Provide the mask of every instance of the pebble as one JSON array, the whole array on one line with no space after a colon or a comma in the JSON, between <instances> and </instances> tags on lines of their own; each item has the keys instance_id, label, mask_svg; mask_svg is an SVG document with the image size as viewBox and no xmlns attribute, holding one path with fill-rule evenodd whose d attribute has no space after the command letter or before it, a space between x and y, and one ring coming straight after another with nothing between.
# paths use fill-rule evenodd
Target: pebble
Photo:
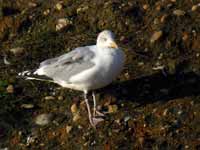
<instances>
[{"instance_id":1,"label":"pebble","mask_svg":"<svg viewBox=\"0 0 200 150\"><path fill-rule=\"evenodd\" d=\"M191 9L192 11L196 11L199 6L200 5L193 5Z\"/></svg>"},{"instance_id":2,"label":"pebble","mask_svg":"<svg viewBox=\"0 0 200 150\"><path fill-rule=\"evenodd\" d=\"M51 122L52 118L52 114L48 114L44 113L45 114L39 114L35 119L35 124L43 126L49 124Z\"/></svg>"},{"instance_id":3,"label":"pebble","mask_svg":"<svg viewBox=\"0 0 200 150\"><path fill-rule=\"evenodd\" d=\"M85 11L90 7L86 6L83 6L85 7L81 7L76 10L77 14L81 14L80 13Z\"/></svg>"},{"instance_id":4,"label":"pebble","mask_svg":"<svg viewBox=\"0 0 200 150\"><path fill-rule=\"evenodd\" d=\"M118 108L118 106L116 105L109 105L108 108L108 113L113 113L117 112Z\"/></svg>"},{"instance_id":5,"label":"pebble","mask_svg":"<svg viewBox=\"0 0 200 150\"><path fill-rule=\"evenodd\" d=\"M7 56L5 55L3 59L4 64L6 65L10 65L11 63L7 60Z\"/></svg>"},{"instance_id":6,"label":"pebble","mask_svg":"<svg viewBox=\"0 0 200 150\"><path fill-rule=\"evenodd\" d=\"M22 103L21 108L30 109L34 107L34 105L32 104L23 104Z\"/></svg>"},{"instance_id":7,"label":"pebble","mask_svg":"<svg viewBox=\"0 0 200 150\"><path fill-rule=\"evenodd\" d=\"M126 122L130 120L131 118L131 116L127 116L124 118L124 122Z\"/></svg>"},{"instance_id":8,"label":"pebble","mask_svg":"<svg viewBox=\"0 0 200 150\"><path fill-rule=\"evenodd\" d=\"M162 16L160 20L162 24L163 23L164 23L167 17L166 13L165 15Z\"/></svg>"},{"instance_id":9,"label":"pebble","mask_svg":"<svg viewBox=\"0 0 200 150\"><path fill-rule=\"evenodd\" d=\"M168 109L165 109L163 112L163 116L166 116L168 112Z\"/></svg>"},{"instance_id":10,"label":"pebble","mask_svg":"<svg viewBox=\"0 0 200 150\"><path fill-rule=\"evenodd\" d=\"M76 104L72 104L71 109L71 111L73 114L78 112L78 109Z\"/></svg>"},{"instance_id":11,"label":"pebble","mask_svg":"<svg viewBox=\"0 0 200 150\"><path fill-rule=\"evenodd\" d=\"M173 14L177 16L181 16L185 15L185 11L178 9L177 9L173 11Z\"/></svg>"},{"instance_id":12,"label":"pebble","mask_svg":"<svg viewBox=\"0 0 200 150\"><path fill-rule=\"evenodd\" d=\"M43 14L46 16L50 13L50 9L48 9L44 11Z\"/></svg>"},{"instance_id":13,"label":"pebble","mask_svg":"<svg viewBox=\"0 0 200 150\"><path fill-rule=\"evenodd\" d=\"M14 89L13 85L8 85L6 89L7 91L7 93L14 93Z\"/></svg>"},{"instance_id":14,"label":"pebble","mask_svg":"<svg viewBox=\"0 0 200 150\"><path fill-rule=\"evenodd\" d=\"M171 0L171 2L176 2L176 0Z\"/></svg>"},{"instance_id":15,"label":"pebble","mask_svg":"<svg viewBox=\"0 0 200 150\"><path fill-rule=\"evenodd\" d=\"M188 33L186 32L184 32L182 38L183 41L187 41L189 36L188 37Z\"/></svg>"},{"instance_id":16,"label":"pebble","mask_svg":"<svg viewBox=\"0 0 200 150\"><path fill-rule=\"evenodd\" d=\"M138 62L138 66L144 66L144 62Z\"/></svg>"},{"instance_id":17,"label":"pebble","mask_svg":"<svg viewBox=\"0 0 200 150\"><path fill-rule=\"evenodd\" d=\"M63 96L58 96L58 100L63 100L64 99Z\"/></svg>"},{"instance_id":18,"label":"pebble","mask_svg":"<svg viewBox=\"0 0 200 150\"><path fill-rule=\"evenodd\" d=\"M23 53L24 52L24 48L20 47L15 47L17 48L13 48L9 50L9 51L15 55L19 55Z\"/></svg>"},{"instance_id":19,"label":"pebble","mask_svg":"<svg viewBox=\"0 0 200 150\"><path fill-rule=\"evenodd\" d=\"M55 7L59 12L63 7L61 3L57 3Z\"/></svg>"},{"instance_id":20,"label":"pebble","mask_svg":"<svg viewBox=\"0 0 200 150\"><path fill-rule=\"evenodd\" d=\"M28 5L30 7L37 7L37 3L31 2L29 2Z\"/></svg>"},{"instance_id":21,"label":"pebble","mask_svg":"<svg viewBox=\"0 0 200 150\"><path fill-rule=\"evenodd\" d=\"M54 100L56 98L52 96L47 96L46 95L45 100Z\"/></svg>"},{"instance_id":22,"label":"pebble","mask_svg":"<svg viewBox=\"0 0 200 150\"><path fill-rule=\"evenodd\" d=\"M66 128L66 132L68 133L72 130L72 126L67 125Z\"/></svg>"},{"instance_id":23,"label":"pebble","mask_svg":"<svg viewBox=\"0 0 200 150\"><path fill-rule=\"evenodd\" d=\"M57 22L56 27L56 31L60 31L62 29L69 27L72 23L69 19L65 18L60 18Z\"/></svg>"},{"instance_id":24,"label":"pebble","mask_svg":"<svg viewBox=\"0 0 200 150\"><path fill-rule=\"evenodd\" d=\"M150 7L146 4L144 4L143 7L144 10L146 10Z\"/></svg>"},{"instance_id":25,"label":"pebble","mask_svg":"<svg viewBox=\"0 0 200 150\"><path fill-rule=\"evenodd\" d=\"M151 38L150 41L152 43L153 43L159 39L160 39L161 35L162 37L163 32L161 30L159 31L154 32L154 33Z\"/></svg>"},{"instance_id":26,"label":"pebble","mask_svg":"<svg viewBox=\"0 0 200 150\"><path fill-rule=\"evenodd\" d=\"M73 122L78 122L76 121L80 120L81 117L79 113L75 113L77 114L74 114L73 118Z\"/></svg>"}]
</instances>

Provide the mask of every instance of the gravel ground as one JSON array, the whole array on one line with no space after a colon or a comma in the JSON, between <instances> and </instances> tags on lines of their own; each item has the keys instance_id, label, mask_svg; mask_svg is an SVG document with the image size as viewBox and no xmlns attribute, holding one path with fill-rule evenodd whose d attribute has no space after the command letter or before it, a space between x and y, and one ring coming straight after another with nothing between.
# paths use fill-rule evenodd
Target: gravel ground
<instances>
[{"instance_id":1,"label":"gravel ground","mask_svg":"<svg viewBox=\"0 0 200 150\"><path fill-rule=\"evenodd\" d=\"M0 150L33 150L37 149L46 150L93 149L97 150L126 149L157 149L161 150L176 149L180 150L189 149L200 149L200 41L200 3L196 0L137 0L133 1L115 0L45 0L17 0L13 1L1 0L0 5L0 102ZM104 29L111 29L116 35L117 43L126 52L126 65L120 77L109 86L103 89L97 90L98 109L107 113L105 120L98 125L95 131L89 124L85 103L81 92L65 89L51 83L31 81L24 80L17 77L18 72L35 68L42 60L60 55L78 46L90 45L95 43L97 34Z\"/></svg>"}]
</instances>

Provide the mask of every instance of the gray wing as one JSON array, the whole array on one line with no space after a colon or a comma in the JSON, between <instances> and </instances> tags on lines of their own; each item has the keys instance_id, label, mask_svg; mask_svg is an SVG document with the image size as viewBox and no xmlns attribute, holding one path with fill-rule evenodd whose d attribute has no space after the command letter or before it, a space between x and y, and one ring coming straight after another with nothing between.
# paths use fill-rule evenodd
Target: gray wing
<instances>
[{"instance_id":1,"label":"gray wing","mask_svg":"<svg viewBox=\"0 0 200 150\"><path fill-rule=\"evenodd\" d=\"M41 61L40 67L43 67L44 69L45 75L54 79L55 80L63 80L67 82L71 76L75 75L81 72L94 66L94 63L91 62L91 60L94 56L94 52L89 49L91 48L87 47L79 47L68 53L55 58L49 59L42 62Z\"/></svg>"}]
</instances>

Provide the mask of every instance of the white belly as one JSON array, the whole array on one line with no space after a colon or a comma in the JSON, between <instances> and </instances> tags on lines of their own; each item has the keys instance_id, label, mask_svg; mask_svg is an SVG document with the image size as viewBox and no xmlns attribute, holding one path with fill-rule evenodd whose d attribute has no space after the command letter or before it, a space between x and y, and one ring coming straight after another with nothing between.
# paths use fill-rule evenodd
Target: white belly
<instances>
[{"instance_id":1,"label":"white belly","mask_svg":"<svg viewBox=\"0 0 200 150\"><path fill-rule=\"evenodd\" d=\"M112 52L112 55L107 55L107 53L103 53L99 54L104 56L100 57L97 59L92 60L95 64L95 66L74 76L70 78L70 84L63 81L58 81L57 83L64 87L82 91L88 91L104 87L111 83L114 79L116 79L118 75L119 75L123 68L124 62L124 55L122 51L120 50L115 50L110 52Z\"/></svg>"}]
</instances>

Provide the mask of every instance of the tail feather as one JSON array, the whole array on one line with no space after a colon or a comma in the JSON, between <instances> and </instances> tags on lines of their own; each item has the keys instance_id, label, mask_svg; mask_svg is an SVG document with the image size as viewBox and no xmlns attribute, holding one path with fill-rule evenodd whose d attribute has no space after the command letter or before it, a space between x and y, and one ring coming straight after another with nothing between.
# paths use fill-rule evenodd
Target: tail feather
<instances>
[{"instance_id":1,"label":"tail feather","mask_svg":"<svg viewBox=\"0 0 200 150\"><path fill-rule=\"evenodd\" d=\"M42 81L51 82L55 82L53 80L45 76L42 76L36 75L35 71L28 70L18 73L18 77L23 78L26 80L35 80Z\"/></svg>"}]
</instances>

